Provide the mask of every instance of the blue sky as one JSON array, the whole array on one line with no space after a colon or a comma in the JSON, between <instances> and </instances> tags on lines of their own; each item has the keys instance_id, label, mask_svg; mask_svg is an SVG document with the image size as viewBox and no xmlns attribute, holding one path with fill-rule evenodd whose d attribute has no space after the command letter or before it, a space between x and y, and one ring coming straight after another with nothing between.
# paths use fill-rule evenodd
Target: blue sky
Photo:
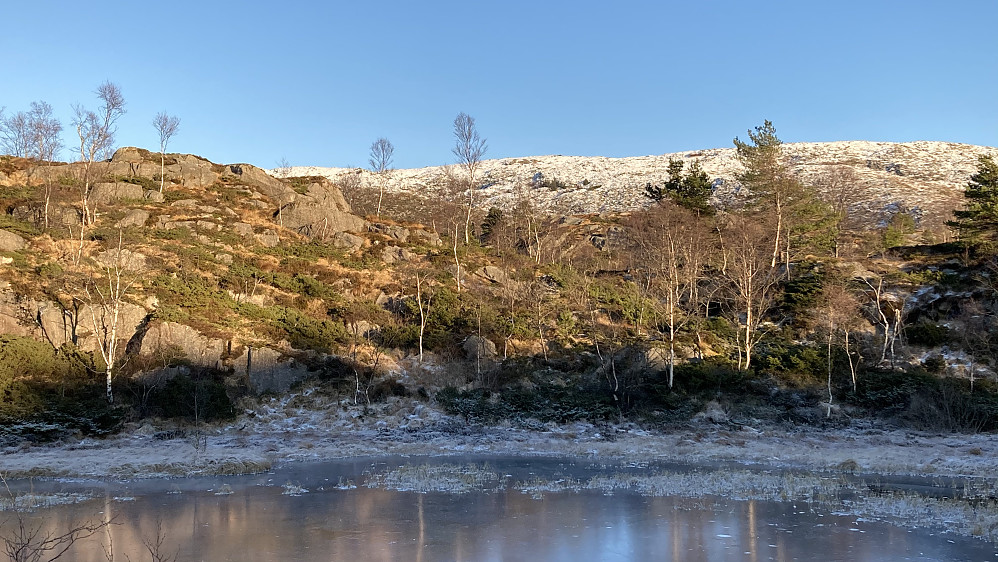
<instances>
[{"instance_id":1,"label":"blue sky","mask_svg":"<svg viewBox=\"0 0 998 562\"><path fill-rule=\"evenodd\" d=\"M271 168L283 157L293 165L366 166L371 142L384 135L396 146L396 168L453 163L452 121L462 111L475 117L491 158L550 154L631 156L730 146L732 139L769 118L785 142L849 140L901 141L934 140L998 146L998 3L994 0L785 2L779 1L585 2L508 1L491 3L438 1L323 2L283 1L74 2L37 0L8 3L0 35L0 103L8 112L26 109L32 100L47 100L67 127L66 144L71 147L71 104L97 105L92 91L106 78L120 85L129 110L120 122L117 144L159 148L151 120L161 109L181 117L181 128L168 150L199 154L219 163L247 162Z\"/></svg>"}]
</instances>

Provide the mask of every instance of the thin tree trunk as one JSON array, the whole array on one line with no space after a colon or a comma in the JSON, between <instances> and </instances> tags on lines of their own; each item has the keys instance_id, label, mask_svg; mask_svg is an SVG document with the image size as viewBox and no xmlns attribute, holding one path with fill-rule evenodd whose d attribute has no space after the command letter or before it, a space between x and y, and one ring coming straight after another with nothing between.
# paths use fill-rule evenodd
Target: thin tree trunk
<instances>
[{"instance_id":1,"label":"thin tree trunk","mask_svg":"<svg viewBox=\"0 0 998 562\"><path fill-rule=\"evenodd\" d=\"M469 199L466 219L465 230L465 241L466 245L470 244L470 223L472 214L473 204L473 182L469 179Z\"/></svg>"},{"instance_id":2,"label":"thin tree trunk","mask_svg":"<svg viewBox=\"0 0 998 562\"><path fill-rule=\"evenodd\" d=\"M844 333L845 350L849 363L851 378L853 391L854 395L857 391L857 379L855 367L850 352L850 341L849 336L850 332L847 328Z\"/></svg>"},{"instance_id":3,"label":"thin tree trunk","mask_svg":"<svg viewBox=\"0 0 998 562\"><path fill-rule=\"evenodd\" d=\"M826 418L830 418L831 414L833 398L832 389L832 343L834 332L830 322L829 329L829 333L827 337L827 380L828 402L826 413Z\"/></svg>"},{"instance_id":4,"label":"thin tree trunk","mask_svg":"<svg viewBox=\"0 0 998 562\"><path fill-rule=\"evenodd\" d=\"M457 251L458 241L458 225L459 224L455 223L455 229L453 241L453 251L456 268L456 289L457 293L461 293L461 266L459 260Z\"/></svg>"}]
</instances>

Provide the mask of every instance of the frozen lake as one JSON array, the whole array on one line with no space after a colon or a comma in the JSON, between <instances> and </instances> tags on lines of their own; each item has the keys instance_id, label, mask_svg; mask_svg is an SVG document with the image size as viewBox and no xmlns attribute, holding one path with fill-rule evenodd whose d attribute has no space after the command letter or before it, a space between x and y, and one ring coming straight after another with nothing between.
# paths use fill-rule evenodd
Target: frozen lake
<instances>
[{"instance_id":1,"label":"frozen lake","mask_svg":"<svg viewBox=\"0 0 998 562\"><path fill-rule=\"evenodd\" d=\"M579 461L511 458L434 457L406 459L361 459L289 466L261 475L120 482L37 482L31 485L35 493L85 491L97 497L83 502L40 509L30 514L32 521L52 529L67 528L73 521L109 517L116 523L78 545L60 560L108 561L100 543L113 545L115 560L148 560L146 545L161 540L160 554L182 561L327 561L332 560L479 561L750 560L998 560L994 547L985 542L918 529L913 530L836 515L804 503L725 499L721 497L651 497L628 491L605 492L571 485L608 471L608 467ZM2 512L3 532L9 531L14 515ZM632 466L613 469L637 474L649 468ZM29 484L20 481L13 486L24 490Z\"/></svg>"}]
</instances>

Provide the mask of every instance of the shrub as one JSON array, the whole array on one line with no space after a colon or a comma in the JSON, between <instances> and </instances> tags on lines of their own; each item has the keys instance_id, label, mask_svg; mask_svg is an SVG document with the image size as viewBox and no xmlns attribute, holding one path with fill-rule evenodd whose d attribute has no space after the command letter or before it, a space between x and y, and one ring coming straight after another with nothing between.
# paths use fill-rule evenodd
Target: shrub
<instances>
[{"instance_id":1,"label":"shrub","mask_svg":"<svg viewBox=\"0 0 998 562\"><path fill-rule=\"evenodd\" d=\"M921 323L904 327L904 333L906 338L909 343L929 347L939 347L948 343L952 340L951 332L947 327L937 324Z\"/></svg>"},{"instance_id":2,"label":"shrub","mask_svg":"<svg viewBox=\"0 0 998 562\"><path fill-rule=\"evenodd\" d=\"M561 423L580 420L599 421L616 417L619 413L606 389L584 384L564 386L547 383L528 388L518 385L494 393L484 389L459 390L448 386L437 393L436 400L449 414L465 416L469 421L491 423L503 420L521 421L531 418L546 422L551 421Z\"/></svg>"},{"instance_id":3,"label":"shrub","mask_svg":"<svg viewBox=\"0 0 998 562\"><path fill-rule=\"evenodd\" d=\"M223 381L224 373L213 369L199 368L173 377L160 389L153 392L148 402L149 412L168 418L177 418L192 422L208 422L234 419L236 412L234 405L228 395Z\"/></svg>"},{"instance_id":4,"label":"shrub","mask_svg":"<svg viewBox=\"0 0 998 562\"><path fill-rule=\"evenodd\" d=\"M827 373L827 361L825 349L814 346L783 342L769 342L764 346L759 346L759 359L756 365L759 371L773 375L785 382L799 386L807 386L821 383Z\"/></svg>"},{"instance_id":5,"label":"shrub","mask_svg":"<svg viewBox=\"0 0 998 562\"><path fill-rule=\"evenodd\" d=\"M107 433L117 428L125 414L124 409L107 404L104 382L92 373L96 371L92 355L82 353L72 346L56 351L47 343L25 337L5 335L0 337L0 435L11 436L39 441L57 438L76 431L89 435Z\"/></svg>"},{"instance_id":6,"label":"shrub","mask_svg":"<svg viewBox=\"0 0 998 562\"><path fill-rule=\"evenodd\" d=\"M998 425L998 396L988 392L975 391L971 393L966 381L954 379L939 379L936 384L911 395L909 405L900 416L901 421L907 425L916 429L928 431L961 432L974 432L994 430Z\"/></svg>"}]
</instances>

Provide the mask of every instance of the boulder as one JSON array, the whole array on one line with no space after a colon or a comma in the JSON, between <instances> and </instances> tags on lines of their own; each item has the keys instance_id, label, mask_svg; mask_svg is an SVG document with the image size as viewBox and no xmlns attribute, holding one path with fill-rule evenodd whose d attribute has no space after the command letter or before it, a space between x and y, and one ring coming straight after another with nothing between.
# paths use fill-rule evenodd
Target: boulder
<instances>
[{"instance_id":1,"label":"boulder","mask_svg":"<svg viewBox=\"0 0 998 562\"><path fill-rule=\"evenodd\" d=\"M235 222L232 226L234 232L239 235L244 237L248 237L253 235L253 228L250 224L242 222Z\"/></svg>"},{"instance_id":2,"label":"boulder","mask_svg":"<svg viewBox=\"0 0 998 562\"><path fill-rule=\"evenodd\" d=\"M340 190L327 181L312 183L305 195L294 194L294 197L282 201L290 201L281 207L278 218L284 227L292 229L311 237L327 237L339 232L364 232L367 228L367 222L352 213Z\"/></svg>"},{"instance_id":3,"label":"boulder","mask_svg":"<svg viewBox=\"0 0 998 562\"><path fill-rule=\"evenodd\" d=\"M362 338L371 337L372 334L381 328L377 325L365 320L358 320L347 324L347 328L350 334L356 337Z\"/></svg>"},{"instance_id":4,"label":"boulder","mask_svg":"<svg viewBox=\"0 0 998 562\"><path fill-rule=\"evenodd\" d=\"M275 230L268 229L261 233L254 236L259 243L266 247L277 247L280 243L280 239Z\"/></svg>"},{"instance_id":5,"label":"boulder","mask_svg":"<svg viewBox=\"0 0 998 562\"><path fill-rule=\"evenodd\" d=\"M408 242L410 235L410 231L404 227L379 223L369 225L369 231L383 234L403 244Z\"/></svg>"},{"instance_id":6,"label":"boulder","mask_svg":"<svg viewBox=\"0 0 998 562\"><path fill-rule=\"evenodd\" d=\"M5 230L0 230L0 251L5 251L10 252L22 250L27 246L27 241L19 235Z\"/></svg>"},{"instance_id":7,"label":"boulder","mask_svg":"<svg viewBox=\"0 0 998 562\"><path fill-rule=\"evenodd\" d=\"M332 236L331 243L335 248L351 251L355 251L363 247L365 240L364 238L345 232L337 232Z\"/></svg>"},{"instance_id":8,"label":"boulder","mask_svg":"<svg viewBox=\"0 0 998 562\"><path fill-rule=\"evenodd\" d=\"M477 335L471 335L465 341L462 346L465 355L469 360L486 359L493 359L497 357L497 349L496 344L486 338L481 337Z\"/></svg>"},{"instance_id":9,"label":"boulder","mask_svg":"<svg viewBox=\"0 0 998 562\"><path fill-rule=\"evenodd\" d=\"M413 229L411 233L412 238L418 241L423 242L433 247L439 247L443 245L442 238L437 233L420 229Z\"/></svg>"},{"instance_id":10,"label":"boulder","mask_svg":"<svg viewBox=\"0 0 998 562\"><path fill-rule=\"evenodd\" d=\"M120 227L139 226L139 227L144 226L146 222L150 217L150 213L142 209L132 209L127 211L125 215L116 225Z\"/></svg>"},{"instance_id":11,"label":"boulder","mask_svg":"<svg viewBox=\"0 0 998 562\"><path fill-rule=\"evenodd\" d=\"M415 258L416 254L407 249L394 246L386 246L381 253L381 259L387 264L393 264L399 262L409 261Z\"/></svg>"},{"instance_id":12,"label":"boulder","mask_svg":"<svg viewBox=\"0 0 998 562\"><path fill-rule=\"evenodd\" d=\"M490 281L490 282L502 285L507 285L511 284L511 280L507 273L499 267L493 266L485 266L476 271L476 274Z\"/></svg>"},{"instance_id":13,"label":"boulder","mask_svg":"<svg viewBox=\"0 0 998 562\"><path fill-rule=\"evenodd\" d=\"M161 203L165 201L165 196L160 192L156 190L146 190L143 194L143 199L150 202L157 203Z\"/></svg>"},{"instance_id":14,"label":"boulder","mask_svg":"<svg viewBox=\"0 0 998 562\"><path fill-rule=\"evenodd\" d=\"M338 209L334 206L303 199L284 206L281 210L279 219L284 226L306 236L315 237L330 236L338 232L363 232L366 227L366 221L355 215Z\"/></svg>"},{"instance_id":15,"label":"boulder","mask_svg":"<svg viewBox=\"0 0 998 562\"><path fill-rule=\"evenodd\" d=\"M224 166L221 176L223 182L238 185L244 185L252 188L277 202L291 201L297 196L296 192L287 184L271 176L264 170L252 165L243 163Z\"/></svg>"},{"instance_id":16,"label":"boulder","mask_svg":"<svg viewBox=\"0 0 998 562\"><path fill-rule=\"evenodd\" d=\"M196 225L196 221L173 221L169 215L162 215L158 217L156 226L161 229L169 230L179 228L186 228L190 230L194 230Z\"/></svg>"},{"instance_id":17,"label":"boulder","mask_svg":"<svg viewBox=\"0 0 998 562\"><path fill-rule=\"evenodd\" d=\"M145 177L152 179L159 176L163 164L162 172L167 182L172 182L200 187L210 186L219 178L222 167L196 155L168 153L161 159L160 153L134 147L123 147L118 149L106 165L106 173L112 175Z\"/></svg>"},{"instance_id":18,"label":"boulder","mask_svg":"<svg viewBox=\"0 0 998 562\"><path fill-rule=\"evenodd\" d=\"M202 220L195 221L196 229L207 231L218 231L222 229L222 226L216 223L210 221Z\"/></svg>"},{"instance_id":19,"label":"boulder","mask_svg":"<svg viewBox=\"0 0 998 562\"><path fill-rule=\"evenodd\" d=\"M74 227L78 225L80 221L80 217L76 208L69 205L50 205L48 212L48 221L50 226L67 226ZM11 213L13 217L21 221L40 225L44 224L45 216L45 210L43 202L29 202L13 208Z\"/></svg>"}]
</instances>

